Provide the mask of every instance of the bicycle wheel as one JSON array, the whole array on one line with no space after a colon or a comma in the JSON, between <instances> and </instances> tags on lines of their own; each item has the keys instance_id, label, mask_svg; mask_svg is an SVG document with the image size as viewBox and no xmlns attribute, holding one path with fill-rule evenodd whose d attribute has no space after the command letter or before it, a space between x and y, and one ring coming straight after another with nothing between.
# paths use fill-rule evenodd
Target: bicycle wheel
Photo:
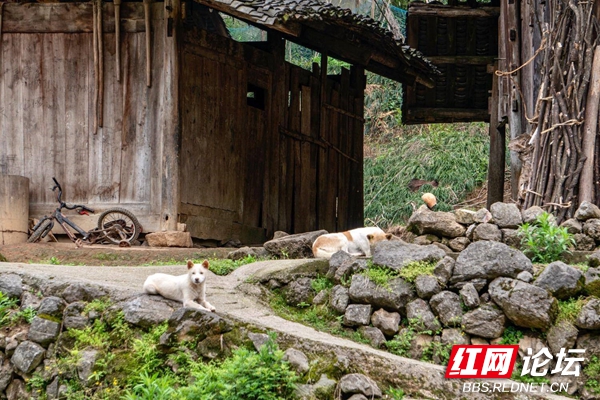
<instances>
[{"instance_id":1,"label":"bicycle wheel","mask_svg":"<svg viewBox=\"0 0 600 400\"><path fill-rule=\"evenodd\" d=\"M31 236L28 238L27 242L30 243L34 243L38 241L42 238L46 236L50 231L52 229L53 223L52 219L47 219L40 224L36 230L32 232Z\"/></svg>"},{"instance_id":2,"label":"bicycle wheel","mask_svg":"<svg viewBox=\"0 0 600 400\"><path fill-rule=\"evenodd\" d=\"M108 230L116 225L117 231L110 231L106 233L106 239L115 244L119 244L124 241L131 244L137 239L142 230L141 225L133 213L125 209L119 208L113 208L103 212L98 219L98 230Z\"/></svg>"}]
</instances>

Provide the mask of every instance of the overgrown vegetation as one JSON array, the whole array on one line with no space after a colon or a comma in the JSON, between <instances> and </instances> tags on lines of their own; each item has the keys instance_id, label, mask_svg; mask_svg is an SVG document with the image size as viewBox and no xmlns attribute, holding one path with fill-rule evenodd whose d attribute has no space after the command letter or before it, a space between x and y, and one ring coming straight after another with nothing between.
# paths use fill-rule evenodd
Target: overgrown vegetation
<instances>
[{"instance_id":1,"label":"overgrown vegetation","mask_svg":"<svg viewBox=\"0 0 600 400\"><path fill-rule=\"evenodd\" d=\"M433 275L436 264L435 262L421 261L413 261L403 266L399 273L400 277L401 277L408 282L414 283L419 276L426 275Z\"/></svg>"},{"instance_id":2,"label":"overgrown vegetation","mask_svg":"<svg viewBox=\"0 0 600 400\"><path fill-rule=\"evenodd\" d=\"M422 204L421 195L426 191L433 193L438 200L437 211L450 210L452 205L462 201L468 193L485 181L487 172L489 141L485 124L453 125L437 124L415 128L407 128L402 134L396 133L391 136L377 136L367 140L368 150L366 154L364 176L365 200L365 220L367 224L383 227L404 223L417 207ZM438 180L439 186L435 188L426 184L414 193L409 190L408 185L412 178L429 181Z\"/></svg>"},{"instance_id":3,"label":"overgrown vegetation","mask_svg":"<svg viewBox=\"0 0 600 400\"><path fill-rule=\"evenodd\" d=\"M595 355L590 358L589 362L583 370L583 373L587 379L586 379L585 383L585 387L589 389L596 394L600 393L600 359Z\"/></svg>"},{"instance_id":4,"label":"overgrown vegetation","mask_svg":"<svg viewBox=\"0 0 600 400\"><path fill-rule=\"evenodd\" d=\"M545 212L538 216L535 223L525 223L520 226L517 232L521 238L521 245L525 253L533 262L542 263L549 263L559 260L562 254L569 253L569 248L574 245L574 241L573 237L568 231L566 227L561 227L557 226L554 218L551 214Z\"/></svg>"},{"instance_id":5,"label":"overgrown vegetation","mask_svg":"<svg viewBox=\"0 0 600 400\"><path fill-rule=\"evenodd\" d=\"M571 298L567 300L558 300L558 314L556 319L555 324L557 324L563 321L574 323L578 316L586 301L583 297L577 298Z\"/></svg>"},{"instance_id":6,"label":"overgrown vegetation","mask_svg":"<svg viewBox=\"0 0 600 400\"><path fill-rule=\"evenodd\" d=\"M36 311L31 307L27 307L23 309L18 308L18 298L10 298L0 291L0 327L15 325L22 322L31 323L33 319L36 315Z\"/></svg>"},{"instance_id":7,"label":"overgrown vegetation","mask_svg":"<svg viewBox=\"0 0 600 400\"><path fill-rule=\"evenodd\" d=\"M400 276L399 272L395 270L388 267L383 266L375 265L370 262L369 261L368 268L360 273L366 277L371 281L377 285L382 287L388 289L390 288L389 283L392 280Z\"/></svg>"},{"instance_id":8,"label":"overgrown vegetation","mask_svg":"<svg viewBox=\"0 0 600 400\"><path fill-rule=\"evenodd\" d=\"M503 333L501 343L499 344L508 345L512 345L519 344L520 341L524 336L523 332L517 328L511 325L506 328Z\"/></svg>"}]
</instances>

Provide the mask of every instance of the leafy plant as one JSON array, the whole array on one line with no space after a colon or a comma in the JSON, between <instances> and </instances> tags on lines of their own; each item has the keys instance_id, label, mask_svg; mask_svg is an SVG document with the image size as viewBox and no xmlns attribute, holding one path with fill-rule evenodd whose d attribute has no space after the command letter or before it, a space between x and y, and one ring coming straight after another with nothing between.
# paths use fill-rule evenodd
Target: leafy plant
<instances>
[{"instance_id":1,"label":"leafy plant","mask_svg":"<svg viewBox=\"0 0 600 400\"><path fill-rule=\"evenodd\" d=\"M138 376L138 383L134 385L132 389L127 391L123 398L126 400L170 400L176 398L177 390L173 388L175 382L172 376L168 375L159 376L159 373L155 373L151 376L145 371Z\"/></svg>"},{"instance_id":2,"label":"leafy plant","mask_svg":"<svg viewBox=\"0 0 600 400\"><path fill-rule=\"evenodd\" d=\"M404 357L408 356L408 353L411 347L413 341L415 337L415 332L412 328L407 328L401 330L394 338L385 342L385 347L392 353Z\"/></svg>"},{"instance_id":3,"label":"leafy plant","mask_svg":"<svg viewBox=\"0 0 600 400\"><path fill-rule=\"evenodd\" d=\"M544 212L538 216L535 223L525 223L520 226L517 232L521 239L521 244L525 253L533 262L542 263L549 263L560 259L562 253L569 253L569 248L574 245L574 241L573 237L568 231L566 227L558 227L555 222L554 218L551 214Z\"/></svg>"},{"instance_id":4,"label":"leafy plant","mask_svg":"<svg viewBox=\"0 0 600 400\"><path fill-rule=\"evenodd\" d=\"M398 388L389 388L385 393L388 397L389 398L393 400L401 400L404 398L405 394L403 390Z\"/></svg>"},{"instance_id":5,"label":"leafy plant","mask_svg":"<svg viewBox=\"0 0 600 400\"><path fill-rule=\"evenodd\" d=\"M513 326L508 326L504 331L502 337L501 344L507 345L512 344L512 345L519 344L520 340L524 337L523 332L517 328Z\"/></svg>"},{"instance_id":6,"label":"leafy plant","mask_svg":"<svg viewBox=\"0 0 600 400\"><path fill-rule=\"evenodd\" d=\"M580 297L576 299L572 298L567 300L558 300L558 313L555 324L557 324L563 321L574 323L576 319L586 302L584 298Z\"/></svg>"},{"instance_id":7,"label":"leafy plant","mask_svg":"<svg viewBox=\"0 0 600 400\"><path fill-rule=\"evenodd\" d=\"M49 259L49 264L54 265L60 265L60 260L56 257L54 256Z\"/></svg>"},{"instance_id":8,"label":"leafy plant","mask_svg":"<svg viewBox=\"0 0 600 400\"><path fill-rule=\"evenodd\" d=\"M369 268L360 273L365 276L374 283L379 286L389 289L389 282L393 279L398 277L399 275L398 271L392 269L387 267L369 264Z\"/></svg>"},{"instance_id":9,"label":"leafy plant","mask_svg":"<svg viewBox=\"0 0 600 400\"><path fill-rule=\"evenodd\" d=\"M10 311L16 307L18 303L18 299L14 298L10 298L4 294L5 293L0 292L0 327L7 325L10 321Z\"/></svg>"},{"instance_id":10,"label":"leafy plant","mask_svg":"<svg viewBox=\"0 0 600 400\"><path fill-rule=\"evenodd\" d=\"M232 272L243 265L253 263L260 260L251 255L249 255L239 260L219 259L213 259L209 260L210 264L210 270L217 275L226 275ZM201 262L200 260L193 262Z\"/></svg>"},{"instance_id":11,"label":"leafy plant","mask_svg":"<svg viewBox=\"0 0 600 400\"><path fill-rule=\"evenodd\" d=\"M318 293L324 290L332 289L333 285L333 280L332 282L329 278L322 276L318 276L318 277L312 280L311 282L311 286L314 291Z\"/></svg>"},{"instance_id":12,"label":"leafy plant","mask_svg":"<svg viewBox=\"0 0 600 400\"><path fill-rule=\"evenodd\" d=\"M414 283L417 278L422 275L432 275L436 265L437 264L433 262L421 261L413 261L403 266L399 273L400 277L401 277L408 282Z\"/></svg>"},{"instance_id":13,"label":"leafy plant","mask_svg":"<svg viewBox=\"0 0 600 400\"><path fill-rule=\"evenodd\" d=\"M24 309L21 310L14 313L11 318L11 322L16 323L20 322L18 321L23 321L29 324L31 324L37 313L35 309L33 307L29 306Z\"/></svg>"},{"instance_id":14,"label":"leafy plant","mask_svg":"<svg viewBox=\"0 0 600 400\"><path fill-rule=\"evenodd\" d=\"M600 393L600 359L595 355L590 358L589 362L583 370L583 373L587 379L585 383L585 387L597 394Z\"/></svg>"}]
</instances>

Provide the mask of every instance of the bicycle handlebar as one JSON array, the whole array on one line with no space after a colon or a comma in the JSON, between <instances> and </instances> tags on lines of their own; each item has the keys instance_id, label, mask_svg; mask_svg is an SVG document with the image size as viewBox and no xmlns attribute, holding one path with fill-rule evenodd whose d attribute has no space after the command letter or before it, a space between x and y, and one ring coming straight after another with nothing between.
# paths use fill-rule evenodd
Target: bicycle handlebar
<instances>
[{"instance_id":1,"label":"bicycle handlebar","mask_svg":"<svg viewBox=\"0 0 600 400\"><path fill-rule=\"evenodd\" d=\"M80 205L74 204L70 206L64 202L63 202L61 198L62 196L62 188L59 183L56 179L57 178L53 177L53 182L54 180L55 185L52 189L54 192L57 188L59 191L57 197L57 201L59 202L60 206L60 208L65 208L70 210L79 209L81 209L76 211L80 214L85 215L86 212L94 213L95 211L83 205Z\"/></svg>"}]
</instances>

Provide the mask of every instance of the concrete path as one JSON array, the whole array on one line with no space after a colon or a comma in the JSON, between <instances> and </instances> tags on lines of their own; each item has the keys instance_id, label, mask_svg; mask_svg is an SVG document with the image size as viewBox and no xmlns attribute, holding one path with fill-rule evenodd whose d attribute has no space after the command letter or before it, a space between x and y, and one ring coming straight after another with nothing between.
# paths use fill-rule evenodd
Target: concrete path
<instances>
[{"instance_id":1,"label":"concrete path","mask_svg":"<svg viewBox=\"0 0 600 400\"><path fill-rule=\"evenodd\" d=\"M343 365L350 370L363 373L378 378L385 376L387 382L402 388L414 398L449 399L537 399L541 398L556 399L569 399L549 394L527 393L463 393L462 388L463 381L454 379L443 379L445 367L396 356L369 346L320 332L306 326L286 320L276 315L256 297L249 294L249 285L242 285L254 276L282 269L293 268L304 264L307 260L280 260L259 262L243 266L228 276L221 277L211 273L208 279L207 298L216 308L218 315L240 322L277 332L278 340L298 348L308 353L317 354L322 357L331 357L332 361ZM0 272L13 272L21 275L33 275L39 278L86 282L110 288L123 295L132 295L141 293L142 284L148 275L159 272L177 275L187 272L185 266L111 267L71 266L9 263L0 263ZM509 380L495 380L490 382L511 384Z\"/></svg>"}]
</instances>

